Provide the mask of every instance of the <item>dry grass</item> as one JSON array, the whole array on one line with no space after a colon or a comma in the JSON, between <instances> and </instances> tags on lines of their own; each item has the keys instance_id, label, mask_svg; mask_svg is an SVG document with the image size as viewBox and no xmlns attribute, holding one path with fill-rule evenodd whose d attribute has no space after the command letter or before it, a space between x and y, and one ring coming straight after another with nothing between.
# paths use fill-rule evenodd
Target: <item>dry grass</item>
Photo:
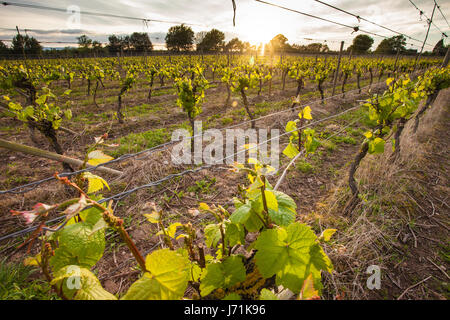
<instances>
[{"instance_id":1,"label":"dry grass","mask_svg":"<svg viewBox=\"0 0 450 320\"><path fill-rule=\"evenodd\" d=\"M449 262L439 258L439 249L448 243L448 219L449 207L445 202L449 189L448 172L449 166L448 133L449 89L441 93L433 106L422 119L417 133L413 132L414 121L409 121L401 136L401 152L398 157L393 157L391 147L387 144L383 155L366 157L357 172L361 197L359 204L349 216L342 216L342 211L350 196L346 179L340 182L328 199L327 204L320 213L322 219L321 224L330 227L335 227L339 230L333 243L327 248L336 270L333 274L326 276L327 298L360 299L389 298L440 299L449 294L446 288L441 288L448 280L444 271ZM367 277L366 270L369 265L378 265L382 271L382 290L369 290L366 285ZM440 270L425 260L430 257L439 261L445 268ZM427 279L426 275L433 276Z\"/></svg>"}]
</instances>

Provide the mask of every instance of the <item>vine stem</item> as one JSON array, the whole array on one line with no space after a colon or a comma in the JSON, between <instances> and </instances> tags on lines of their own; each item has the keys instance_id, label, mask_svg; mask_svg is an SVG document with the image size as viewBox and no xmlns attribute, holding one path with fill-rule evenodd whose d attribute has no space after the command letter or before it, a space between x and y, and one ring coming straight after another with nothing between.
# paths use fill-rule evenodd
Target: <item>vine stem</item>
<instances>
[{"instance_id":1,"label":"vine stem","mask_svg":"<svg viewBox=\"0 0 450 320\"><path fill-rule=\"evenodd\" d=\"M118 228L118 231L121 236L129 248L143 271L145 272L147 271L145 263L145 260L129 235L122 225Z\"/></svg>"},{"instance_id":2,"label":"vine stem","mask_svg":"<svg viewBox=\"0 0 450 320\"><path fill-rule=\"evenodd\" d=\"M365 142L361 147L352 164L350 167L348 180L350 189L351 189L353 197L357 197L359 193L359 192L354 176L359 165L362 160L366 155L368 151L368 146L369 148L368 142Z\"/></svg>"},{"instance_id":3,"label":"vine stem","mask_svg":"<svg viewBox=\"0 0 450 320\"><path fill-rule=\"evenodd\" d=\"M52 282L52 278L48 269L48 266L49 258L53 255L50 243L46 242L46 240L43 240L42 244L41 255L41 262L37 264L39 265L46 279L49 284ZM69 300L65 295L62 289L63 288L58 288L55 284L51 284L51 286L56 293L64 300Z\"/></svg>"},{"instance_id":4,"label":"vine stem","mask_svg":"<svg viewBox=\"0 0 450 320\"><path fill-rule=\"evenodd\" d=\"M225 252L226 248L225 241L225 236L223 228L223 223L221 223L220 226L220 230L222 242L222 255L225 256L226 254L226 250Z\"/></svg>"},{"instance_id":5,"label":"vine stem","mask_svg":"<svg viewBox=\"0 0 450 320\"><path fill-rule=\"evenodd\" d=\"M255 211L256 216L260 219L263 224L265 228L268 228L268 225L264 219Z\"/></svg>"},{"instance_id":6,"label":"vine stem","mask_svg":"<svg viewBox=\"0 0 450 320\"><path fill-rule=\"evenodd\" d=\"M205 256L204 249L202 244L198 244L197 247L199 255L199 260L198 258L199 265L201 268L205 268L206 266Z\"/></svg>"},{"instance_id":7,"label":"vine stem","mask_svg":"<svg viewBox=\"0 0 450 320\"><path fill-rule=\"evenodd\" d=\"M165 228L161 221L158 222L158 223L161 229L161 230L163 233L166 244L168 245L171 250L174 250L172 242L171 242L170 238L166 232Z\"/></svg>"},{"instance_id":8,"label":"vine stem","mask_svg":"<svg viewBox=\"0 0 450 320\"><path fill-rule=\"evenodd\" d=\"M254 117L251 111L250 111L248 102L247 97L245 93L244 89L241 89L241 95L243 100L244 106L251 121L251 128L254 129L256 124Z\"/></svg>"},{"instance_id":9,"label":"vine stem","mask_svg":"<svg viewBox=\"0 0 450 320\"><path fill-rule=\"evenodd\" d=\"M120 235L130 250L143 271L147 271L145 263L145 260L138 249L126 230L123 226L123 220L115 216L107 209L102 206L96 202L91 200L90 202L93 206L97 208L103 212L103 217L106 223L111 227L115 229Z\"/></svg>"},{"instance_id":10,"label":"vine stem","mask_svg":"<svg viewBox=\"0 0 450 320\"><path fill-rule=\"evenodd\" d=\"M303 111L301 111L302 117L300 120L299 129L297 130L298 134L298 146L299 152L302 148L302 135L303 129L300 129L303 127L304 121L304 116Z\"/></svg>"},{"instance_id":11,"label":"vine stem","mask_svg":"<svg viewBox=\"0 0 450 320\"><path fill-rule=\"evenodd\" d=\"M266 228L269 223L270 225L270 220L268 208L267 201L265 194L266 184L266 180L265 176L261 176L261 178L263 182L263 186L261 187L261 191L263 203L263 205L265 213L265 217L267 221L265 225L266 225Z\"/></svg>"}]
</instances>

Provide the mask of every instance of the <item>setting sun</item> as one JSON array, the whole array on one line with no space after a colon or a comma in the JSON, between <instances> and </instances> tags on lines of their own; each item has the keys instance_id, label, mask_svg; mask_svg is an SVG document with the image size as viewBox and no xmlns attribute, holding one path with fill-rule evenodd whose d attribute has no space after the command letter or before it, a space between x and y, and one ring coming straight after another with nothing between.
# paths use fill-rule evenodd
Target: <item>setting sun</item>
<instances>
[{"instance_id":1,"label":"setting sun","mask_svg":"<svg viewBox=\"0 0 450 320\"><path fill-rule=\"evenodd\" d=\"M257 7L259 8L252 8L251 12L247 12L243 13L243 16L236 25L235 32L241 35L242 39L249 42L253 45L258 45L267 43L279 33L286 33L286 26L282 20L275 19L272 11L265 8Z\"/></svg>"}]
</instances>

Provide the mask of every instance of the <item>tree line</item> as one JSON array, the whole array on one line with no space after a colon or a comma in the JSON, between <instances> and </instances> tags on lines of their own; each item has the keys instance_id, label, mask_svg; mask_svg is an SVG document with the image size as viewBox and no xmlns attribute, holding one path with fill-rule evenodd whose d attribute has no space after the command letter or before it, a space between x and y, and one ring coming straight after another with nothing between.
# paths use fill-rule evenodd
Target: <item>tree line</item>
<instances>
[{"instance_id":1,"label":"tree line","mask_svg":"<svg viewBox=\"0 0 450 320\"><path fill-rule=\"evenodd\" d=\"M257 46L241 41L238 37L226 42L224 32L216 29L196 33L188 26L181 24L170 28L165 37L166 49L171 52L178 52L197 51L203 53L232 52L245 53L260 51L273 54L296 53L323 53L332 52L327 44L317 42L306 45L295 44L289 44L288 40L282 33L276 36L268 43ZM18 34L12 40L10 49L0 40L0 55L14 54L49 55L57 53L69 56L91 54L93 53L100 56L109 54L111 55L131 53L141 54L154 51L154 46L148 34L144 32L135 32L130 35L109 35L107 44L105 45L84 35L77 38L78 48L68 47L61 49L44 49L39 41L33 37ZM407 48L405 36L400 35L382 40L375 50L371 50L374 42L373 38L367 35L359 35L354 38L352 44L345 50L351 54L395 54L399 53L404 55L417 54L417 50ZM447 49L442 38L431 51L424 54L445 55Z\"/></svg>"}]
</instances>

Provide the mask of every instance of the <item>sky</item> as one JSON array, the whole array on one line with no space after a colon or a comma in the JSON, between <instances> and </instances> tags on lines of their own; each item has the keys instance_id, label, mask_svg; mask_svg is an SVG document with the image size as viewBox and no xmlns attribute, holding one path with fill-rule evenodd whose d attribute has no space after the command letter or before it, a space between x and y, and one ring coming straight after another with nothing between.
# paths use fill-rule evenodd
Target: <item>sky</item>
<instances>
[{"instance_id":1,"label":"sky","mask_svg":"<svg viewBox=\"0 0 450 320\"><path fill-rule=\"evenodd\" d=\"M161 49L167 30L176 23L189 23L194 32L207 31L215 28L224 32L227 40L237 37L252 44L265 43L280 33L286 36L290 44L295 43L305 45L315 42L326 43L332 50L338 50L340 41L345 41L345 47L349 46L355 36L362 33L352 33L350 29L250 0L236 0L236 26L233 26L233 9L231 0L51 0L47 1L18 0L10 2L32 4L60 8L65 10L78 7L82 11L103 13L169 21L174 23L147 22L108 17L98 17L82 14L78 16L70 13L0 5L0 39L11 39L15 34L14 30L17 25L20 30L32 29L26 33L35 37L40 41L63 41L76 42L76 38L82 34L88 35L91 39L106 43L109 34L129 34L133 32L147 32L156 48ZM323 1L399 32L423 41L427 31L427 22L408 0L323 0ZM301 11L386 36L396 36L394 33L363 21L359 22L356 18L328 7L313 0L266 0L282 6ZM433 20L441 32L432 24L427 42L432 46L425 45L424 50L430 50L442 36L441 31L450 35L450 28L436 7ZM434 5L434 0L412 0L430 18ZM446 18L450 22L450 0L436 0ZM420 49L422 42L408 39L407 48ZM373 50L383 38L372 35L375 41ZM61 44L42 44L46 47L66 46ZM445 44L450 43L447 37Z\"/></svg>"}]
</instances>

